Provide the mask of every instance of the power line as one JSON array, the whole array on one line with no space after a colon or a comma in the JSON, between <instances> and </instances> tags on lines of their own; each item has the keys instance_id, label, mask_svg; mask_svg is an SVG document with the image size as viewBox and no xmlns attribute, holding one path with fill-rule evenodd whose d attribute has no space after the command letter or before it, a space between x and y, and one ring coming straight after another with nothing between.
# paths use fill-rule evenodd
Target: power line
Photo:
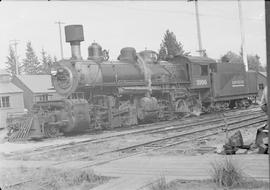
<instances>
[{"instance_id":1,"label":"power line","mask_svg":"<svg viewBox=\"0 0 270 190\"><path fill-rule=\"evenodd\" d=\"M145 12L150 13L148 12L157 13L163 13L176 14L193 15L194 17L195 13L194 12L185 10L173 10L157 9L153 9L138 7L132 6L134 7L128 7L129 10L132 10ZM198 13L199 16L206 17L210 17L214 19L218 19L233 20L235 21L238 18L236 17L232 17L216 14L202 13ZM256 21L260 22L264 22L264 20L260 18L244 17L241 19L245 20ZM115 4L111 5L110 3L110 7L119 8L123 9L123 6L119 6ZM101 2L97 2L96 5L100 5L103 6L107 4L102 2Z\"/></svg>"}]
</instances>

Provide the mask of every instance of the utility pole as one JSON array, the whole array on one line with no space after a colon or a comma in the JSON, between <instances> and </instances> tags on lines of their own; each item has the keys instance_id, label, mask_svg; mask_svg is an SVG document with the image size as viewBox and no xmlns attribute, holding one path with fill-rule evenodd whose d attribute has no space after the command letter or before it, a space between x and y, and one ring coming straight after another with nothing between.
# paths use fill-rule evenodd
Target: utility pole
<instances>
[{"instance_id":1,"label":"utility pole","mask_svg":"<svg viewBox=\"0 0 270 190\"><path fill-rule=\"evenodd\" d=\"M200 24L199 15L198 4L198 0L193 1L195 2L195 10L196 16L197 30L198 42L199 48L198 53L199 51L200 56L204 56L205 52L206 51L202 49L202 42L201 37Z\"/></svg>"},{"instance_id":2,"label":"utility pole","mask_svg":"<svg viewBox=\"0 0 270 190\"><path fill-rule=\"evenodd\" d=\"M242 57L245 67L246 72L248 69L248 64L246 51L245 44L245 35L243 22L242 15L242 10L241 1L239 0L238 1L239 16L240 24L241 40L241 49Z\"/></svg>"},{"instance_id":3,"label":"utility pole","mask_svg":"<svg viewBox=\"0 0 270 190\"><path fill-rule=\"evenodd\" d=\"M195 5L196 22L197 28L197 30L198 44L199 48L198 51L200 56L205 56L205 52L206 50L202 48L202 42L201 37L200 24L199 15L198 4L198 0L188 0L188 2L193 1L194 1Z\"/></svg>"},{"instance_id":4,"label":"utility pole","mask_svg":"<svg viewBox=\"0 0 270 190\"><path fill-rule=\"evenodd\" d=\"M267 97L267 110L268 122L268 126L270 126L270 102L270 98L269 93L270 93L269 89L270 85L270 1L265 1L265 17L266 39L266 44L267 62L267 86L268 84L267 92L268 96ZM270 170L270 155L268 152L268 166L269 166L268 170ZM270 139L270 133L268 133L268 139Z\"/></svg>"},{"instance_id":5,"label":"utility pole","mask_svg":"<svg viewBox=\"0 0 270 190\"><path fill-rule=\"evenodd\" d=\"M19 41L15 39L14 40L10 40L10 45L13 45L14 46L15 54L15 74L18 75L19 75L19 71L18 66L19 68L18 63L17 50L17 46Z\"/></svg>"},{"instance_id":6,"label":"utility pole","mask_svg":"<svg viewBox=\"0 0 270 190\"><path fill-rule=\"evenodd\" d=\"M61 28L61 24L66 24L60 21L56 21L58 22L55 22L55 24L58 24L59 28L60 43L61 59L63 59L63 50L62 39Z\"/></svg>"}]
</instances>

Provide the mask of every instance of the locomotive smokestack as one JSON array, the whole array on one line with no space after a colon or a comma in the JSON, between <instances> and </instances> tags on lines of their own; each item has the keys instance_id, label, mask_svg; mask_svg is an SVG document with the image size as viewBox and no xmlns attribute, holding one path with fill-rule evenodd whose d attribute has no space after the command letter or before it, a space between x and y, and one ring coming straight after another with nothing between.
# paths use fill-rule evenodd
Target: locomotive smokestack
<instances>
[{"instance_id":1,"label":"locomotive smokestack","mask_svg":"<svg viewBox=\"0 0 270 190\"><path fill-rule=\"evenodd\" d=\"M65 30L66 42L69 42L71 46L72 59L82 59L81 55L80 44L81 41L84 41L83 26L81 25L67 25L66 27L65 25Z\"/></svg>"}]
</instances>

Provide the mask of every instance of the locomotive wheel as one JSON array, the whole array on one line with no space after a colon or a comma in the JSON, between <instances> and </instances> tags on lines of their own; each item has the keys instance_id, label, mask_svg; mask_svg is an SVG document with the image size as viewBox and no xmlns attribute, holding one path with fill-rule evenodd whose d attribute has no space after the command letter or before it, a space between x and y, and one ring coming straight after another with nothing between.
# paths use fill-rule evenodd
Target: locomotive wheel
<instances>
[{"instance_id":1,"label":"locomotive wheel","mask_svg":"<svg viewBox=\"0 0 270 190\"><path fill-rule=\"evenodd\" d=\"M46 138L47 137L51 137L49 138L54 137L60 136L59 135L59 128L55 127L56 126L52 126L48 125L50 126L46 126L44 130Z\"/></svg>"},{"instance_id":2,"label":"locomotive wheel","mask_svg":"<svg viewBox=\"0 0 270 190\"><path fill-rule=\"evenodd\" d=\"M177 106L176 110L177 112L181 112L185 113L189 112L189 109L186 101L182 99L181 99L177 101Z\"/></svg>"},{"instance_id":3,"label":"locomotive wheel","mask_svg":"<svg viewBox=\"0 0 270 190\"><path fill-rule=\"evenodd\" d=\"M187 103L189 110L189 112L193 115L199 116L202 112L202 106L200 102L198 102L200 101L192 97L190 98L188 98Z\"/></svg>"}]
</instances>

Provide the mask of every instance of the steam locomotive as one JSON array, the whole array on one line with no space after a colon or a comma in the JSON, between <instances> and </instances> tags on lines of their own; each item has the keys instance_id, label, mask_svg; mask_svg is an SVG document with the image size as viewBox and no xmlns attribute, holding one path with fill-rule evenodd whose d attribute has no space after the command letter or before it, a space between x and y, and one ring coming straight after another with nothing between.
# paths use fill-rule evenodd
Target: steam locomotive
<instances>
[{"instance_id":1,"label":"steam locomotive","mask_svg":"<svg viewBox=\"0 0 270 190\"><path fill-rule=\"evenodd\" d=\"M61 122L66 121L69 126L67 131L73 131L84 130L90 127L96 128L103 127L114 127L137 124L141 122L152 122L158 120L163 120L190 114L198 115L203 112L226 109L236 107L243 107L248 106L251 102L251 98L256 97L257 93L256 78L256 73L250 71L246 72L243 64L218 63L213 59L207 57L187 56L178 55L167 61L162 61L158 59L158 55L153 51L147 50L137 53L135 49L130 47L126 47L122 49L117 61L109 61L107 53L96 42L89 46L88 51L88 60L83 60L81 56L80 42L84 41L83 29L82 25L67 25L65 29L66 42L70 42L72 59L58 61L54 66L51 71L53 86L58 93L69 100L61 103L64 104L58 112L52 112L56 116L55 122Z\"/></svg>"}]
</instances>

